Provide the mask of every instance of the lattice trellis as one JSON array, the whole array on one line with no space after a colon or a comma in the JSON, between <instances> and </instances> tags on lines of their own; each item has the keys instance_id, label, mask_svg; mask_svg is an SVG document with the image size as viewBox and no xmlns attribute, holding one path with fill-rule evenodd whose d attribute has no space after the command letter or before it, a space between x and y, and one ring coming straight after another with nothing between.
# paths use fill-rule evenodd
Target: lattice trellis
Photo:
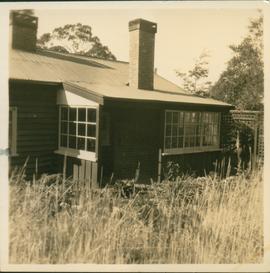
<instances>
[{"instance_id":1,"label":"lattice trellis","mask_svg":"<svg viewBox=\"0 0 270 273\"><path fill-rule=\"evenodd\" d=\"M262 111L245 111L233 110L228 113L229 114L224 114L222 117L222 124L223 130L222 134L223 134L225 139L230 133L230 129L232 128L232 124L236 123L240 123L243 124L252 130L254 139L253 147L253 151L254 161L256 162L257 159L263 160L264 156L264 115ZM227 143L224 145L231 145L235 143L233 143Z\"/></svg>"},{"instance_id":2,"label":"lattice trellis","mask_svg":"<svg viewBox=\"0 0 270 273\"><path fill-rule=\"evenodd\" d=\"M258 122L259 126L258 129L258 155L263 161L264 157L264 113L262 112L260 112L258 116Z\"/></svg>"}]
</instances>

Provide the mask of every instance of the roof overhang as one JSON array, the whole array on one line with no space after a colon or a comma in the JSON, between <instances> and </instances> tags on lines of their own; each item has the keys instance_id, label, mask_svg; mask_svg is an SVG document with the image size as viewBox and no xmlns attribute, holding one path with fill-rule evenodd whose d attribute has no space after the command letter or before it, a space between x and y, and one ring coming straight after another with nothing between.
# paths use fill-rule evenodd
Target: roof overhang
<instances>
[{"instance_id":1,"label":"roof overhang","mask_svg":"<svg viewBox=\"0 0 270 273\"><path fill-rule=\"evenodd\" d=\"M67 90L84 98L89 99L93 101L99 103L97 104L103 105L104 103L104 97L100 94L92 90L87 89L77 85L73 83L68 82L64 82L63 85L64 90Z\"/></svg>"},{"instance_id":2,"label":"roof overhang","mask_svg":"<svg viewBox=\"0 0 270 273\"><path fill-rule=\"evenodd\" d=\"M63 85L64 89L69 89L67 90L73 92L76 94L89 99L98 103L102 105L106 102L131 102L150 103L174 105L192 106L197 105L195 106L209 107L219 109L234 109L234 106L220 101L205 98L201 98L201 103L189 101L189 102L185 101L163 100L157 96L157 98L153 97L154 98L145 98L139 95L135 98L130 98L132 97L125 96L125 90L120 90L123 91L122 96L114 96L114 93L110 94L109 92L104 92L105 94L100 93L106 90L106 87L102 88L97 88L97 86L89 84L86 84L86 86L81 86L85 84L80 83L69 82L64 82ZM150 92L154 92L159 93L159 91L154 91L136 90L136 92ZM125 87L125 89L129 89L131 87ZM162 92L168 94L170 92ZM211 101L216 102L211 104ZM184 95L182 94L176 94L179 95ZM120 89L123 87L119 87Z\"/></svg>"},{"instance_id":3,"label":"roof overhang","mask_svg":"<svg viewBox=\"0 0 270 273\"><path fill-rule=\"evenodd\" d=\"M157 98L144 98L143 96L139 96L135 98L131 98L124 95L126 90L121 90L123 95L124 96L116 96L112 95L108 92L104 94L101 93L102 88L96 88L96 85L87 84L86 83L84 87L82 82L74 82L66 81L62 83L60 82L38 81L25 79L25 80L11 78L10 81L21 82L30 82L36 84L47 84L45 85L63 86L63 89L90 100L102 105L106 102L132 102L147 103L162 104L166 104L174 106L194 106L209 107L217 109L234 109L234 106L226 103L220 102L220 104L216 103L206 103L211 100L202 98L203 103L199 103L190 101L189 102L185 101L178 101L170 100L172 101L165 100L167 101ZM155 91L136 90L136 92L151 92L155 92ZM128 91L130 87L125 87ZM166 93L170 94L171 93L163 91ZM184 94L178 94L181 96ZM124 87L119 87L120 89ZM106 87L103 88L106 89Z\"/></svg>"},{"instance_id":4,"label":"roof overhang","mask_svg":"<svg viewBox=\"0 0 270 273\"><path fill-rule=\"evenodd\" d=\"M62 82L50 81L37 80L27 79L11 78L9 78L9 81L11 82L24 83L28 83L37 84L46 85L59 86L63 83Z\"/></svg>"},{"instance_id":5,"label":"roof overhang","mask_svg":"<svg viewBox=\"0 0 270 273\"><path fill-rule=\"evenodd\" d=\"M150 105L150 102L152 106L153 104L158 105L167 105L174 108L180 107L178 106L184 107L187 109L192 107L196 107L196 109L201 109L212 108L210 109L215 110L219 109L221 111L231 110L235 109L235 106L231 105L223 105L203 104L192 103L180 102L167 101L149 100L142 100L144 99L137 100L125 98L104 97L104 105L108 102L115 103L122 103L122 105L125 103L144 103Z\"/></svg>"}]
</instances>

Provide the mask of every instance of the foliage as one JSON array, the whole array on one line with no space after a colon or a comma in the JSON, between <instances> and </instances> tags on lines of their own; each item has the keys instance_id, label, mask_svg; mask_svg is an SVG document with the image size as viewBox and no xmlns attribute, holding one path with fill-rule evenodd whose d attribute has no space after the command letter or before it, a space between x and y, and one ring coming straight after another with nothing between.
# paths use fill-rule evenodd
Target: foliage
<instances>
[{"instance_id":1,"label":"foliage","mask_svg":"<svg viewBox=\"0 0 270 273\"><path fill-rule=\"evenodd\" d=\"M53 51L67 54L68 53L70 52L64 47L60 46L53 46L48 49L51 51Z\"/></svg>"},{"instance_id":2,"label":"foliage","mask_svg":"<svg viewBox=\"0 0 270 273\"><path fill-rule=\"evenodd\" d=\"M253 148L254 142L254 130L240 121L233 121L227 130L226 137L224 138L227 142L229 144L233 146L229 148L233 150L237 147L235 147L235 143L237 142L237 136L239 133L239 142L241 146L246 145Z\"/></svg>"},{"instance_id":3,"label":"foliage","mask_svg":"<svg viewBox=\"0 0 270 273\"><path fill-rule=\"evenodd\" d=\"M222 100L235 105L237 109L262 110L263 104L262 104L264 85L263 58L263 18L261 14L258 18L250 20L250 24L248 28L249 31L247 36L242 41L239 45L231 45L230 48L233 52L234 55L228 63L227 68L221 75L219 79L212 88L211 93L212 97Z\"/></svg>"},{"instance_id":4,"label":"foliage","mask_svg":"<svg viewBox=\"0 0 270 273\"><path fill-rule=\"evenodd\" d=\"M194 178L190 177L180 178L173 182L167 182L148 185L146 190L139 190L125 199L119 193L119 186L93 190L81 182L69 180L65 181L59 176L42 176L39 180L28 183L22 179L23 172L14 173L10 180L10 216L9 220L10 244L10 263L98 263L102 264L141 263L261 263L263 258L262 171L258 170L247 177L245 173L219 180L218 176ZM131 182L129 186L135 185Z\"/></svg>"},{"instance_id":5,"label":"foliage","mask_svg":"<svg viewBox=\"0 0 270 273\"><path fill-rule=\"evenodd\" d=\"M183 87L187 92L188 93L194 94L202 96L209 96L209 90L211 86L211 82L206 80L208 77L208 62L207 57L208 59L209 55L207 52L203 52L195 62L194 67L187 72L188 73L183 73L179 71L176 71L177 76L179 76L183 81Z\"/></svg>"},{"instance_id":6,"label":"foliage","mask_svg":"<svg viewBox=\"0 0 270 273\"><path fill-rule=\"evenodd\" d=\"M232 175L239 171L239 168L243 169L243 170L251 168L253 150L254 146L254 130L240 121L234 121L225 129L223 129L222 145L223 149L222 153L224 158L230 158L231 171Z\"/></svg>"},{"instance_id":7,"label":"foliage","mask_svg":"<svg viewBox=\"0 0 270 273\"><path fill-rule=\"evenodd\" d=\"M96 57L104 59L112 60L116 60L116 58L111 52L108 47L103 45L98 37L93 35L92 30L90 26L78 23L76 24L68 24L62 27L55 28L51 33L46 33L41 36L37 42L37 46L41 48L59 52L77 54L87 56Z\"/></svg>"},{"instance_id":8,"label":"foliage","mask_svg":"<svg viewBox=\"0 0 270 273\"><path fill-rule=\"evenodd\" d=\"M173 161L168 161L165 168L164 172L165 180L174 181L181 176L182 172L181 171L180 164Z\"/></svg>"}]
</instances>

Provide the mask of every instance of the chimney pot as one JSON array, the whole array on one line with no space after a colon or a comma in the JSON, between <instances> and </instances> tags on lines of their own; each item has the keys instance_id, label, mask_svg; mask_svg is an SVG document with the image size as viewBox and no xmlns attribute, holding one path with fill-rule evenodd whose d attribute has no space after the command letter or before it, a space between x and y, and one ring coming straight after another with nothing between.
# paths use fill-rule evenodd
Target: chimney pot
<instances>
[{"instance_id":1,"label":"chimney pot","mask_svg":"<svg viewBox=\"0 0 270 273\"><path fill-rule=\"evenodd\" d=\"M148 32L153 33L155 34L157 31L157 24L143 19L136 19L129 22L129 31L138 30L140 30Z\"/></svg>"}]
</instances>

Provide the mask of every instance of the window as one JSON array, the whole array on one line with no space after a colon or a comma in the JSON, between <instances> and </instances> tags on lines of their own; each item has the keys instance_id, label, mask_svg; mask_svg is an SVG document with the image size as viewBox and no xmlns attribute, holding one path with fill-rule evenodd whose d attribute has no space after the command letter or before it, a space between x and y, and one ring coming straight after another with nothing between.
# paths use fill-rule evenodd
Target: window
<instances>
[{"instance_id":1,"label":"window","mask_svg":"<svg viewBox=\"0 0 270 273\"><path fill-rule=\"evenodd\" d=\"M10 107L9 110L9 153L11 156L15 156L17 153L17 107Z\"/></svg>"},{"instance_id":2,"label":"window","mask_svg":"<svg viewBox=\"0 0 270 273\"><path fill-rule=\"evenodd\" d=\"M219 148L219 113L211 112L203 112L181 111L177 111L165 110L165 139L164 144L165 152L172 152L176 153L187 152L193 150L193 151L204 150L210 149Z\"/></svg>"},{"instance_id":3,"label":"window","mask_svg":"<svg viewBox=\"0 0 270 273\"><path fill-rule=\"evenodd\" d=\"M96 108L74 107L60 106L60 113L59 144L60 148L66 148L70 150L77 150L95 153L96 147Z\"/></svg>"}]
</instances>

